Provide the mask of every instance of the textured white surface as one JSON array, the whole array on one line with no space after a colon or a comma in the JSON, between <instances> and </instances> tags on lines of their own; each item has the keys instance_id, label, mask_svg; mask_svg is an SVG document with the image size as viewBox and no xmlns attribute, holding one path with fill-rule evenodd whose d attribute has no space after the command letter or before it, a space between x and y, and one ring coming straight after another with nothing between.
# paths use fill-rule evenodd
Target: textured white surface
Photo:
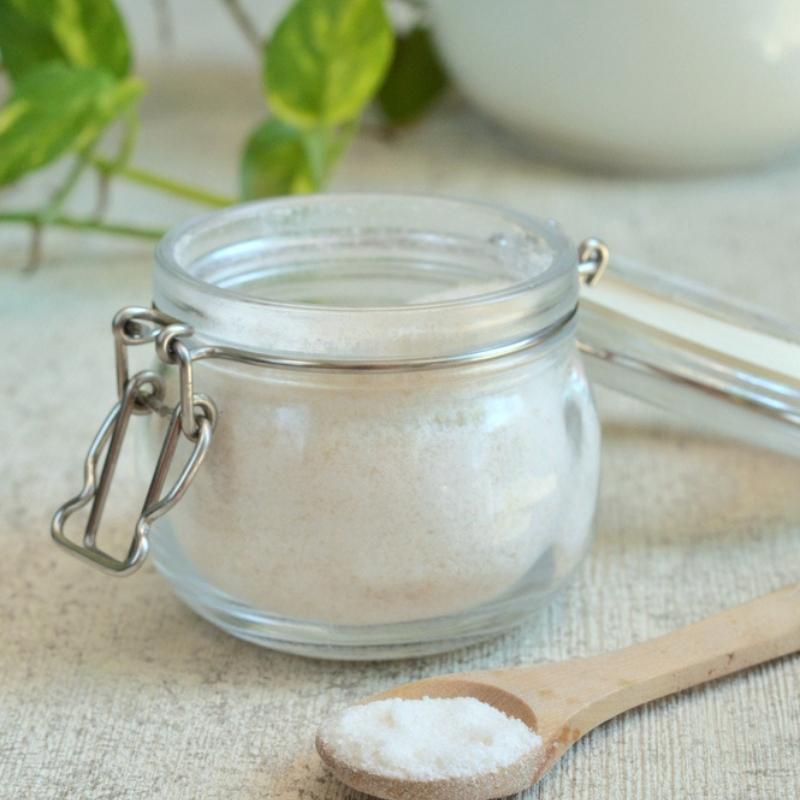
<instances>
[{"instance_id":1,"label":"textured white surface","mask_svg":"<svg viewBox=\"0 0 800 800\"><path fill-rule=\"evenodd\" d=\"M505 638L437 658L382 664L335 664L279 655L233 640L186 611L150 567L126 581L102 576L55 550L46 533L53 506L78 488L82 453L114 394L108 320L121 304L148 302L150 258L148 247L95 238L47 236L48 265L32 277L19 274L25 238L1 229L0 314L3 326L0 376L0 798L16 799L341 800L354 797L324 774L311 750L314 729L327 714L381 688L439 673L565 658L604 651L655 635L798 579L800 569L800 463L692 434L681 423L606 394L599 395L605 423L604 474L596 545L574 584L534 623ZM766 172L692 181L640 182L574 174L528 161L514 143L459 107L450 107L394 143L363 136L337 177L337 188L403 188L476 197L559 218L576 238L596 232L630 256L708 281L796 318L800 284L800 164L785 164ZM526 799L537 800L613 798L735 800L793 800L800 795L800 658L794 657L635 711L587 736ZM149 64L153 87L137 161L223 190L234 173L233 144L263 113L247 52L239 64L220 59L218 68L181 62L180 51L160 74ZM195 210L141 190L120 188L115 194L114 215L165 225ZM110 537L128 538L137 497L111 497L107 523ZM4 206L23 201L34 187L4 197ZM146 34L149 3L136 25ZM188 16L179 2L175 15L184 26Z\"/></svg>"}]
</instances>

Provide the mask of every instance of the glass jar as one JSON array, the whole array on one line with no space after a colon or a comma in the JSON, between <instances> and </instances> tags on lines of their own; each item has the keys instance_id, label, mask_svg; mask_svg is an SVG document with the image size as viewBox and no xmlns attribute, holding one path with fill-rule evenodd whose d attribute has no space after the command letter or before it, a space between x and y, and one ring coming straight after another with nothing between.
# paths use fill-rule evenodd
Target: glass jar
<instances>
[{"instance_id":1,"label":"glass jar","mask_svg":"<svg viewBox=\"0 0 800 800\"><path fill-rule=\"evenodd\" d=\"M221 348L252 356L235 359L202 358L194 362L193 388L212 398L219 412L213 444L184 501L157 523L150 539L156 565L192 609L236 636L280 650L333 658L382 658L444 651L507 629L541 606L574 570L590 544L599 473L599 426L574 339L578 283L575 251L556 225L480 204L412 196L328 195L253 203L193 221L169 234L158 249L153 301L160 311L191 327L193 349ZM163 438L163 421L150 425L149 472Z\"/></svg>"},{"instance_id":2,"label":"glass jar","mask_svg":"<svg viewBox=\"0 0 800 800\"><path fill-rule=\"evenodd\" d=\"M152 548L157 566L191 608L234 635L275 649L330 658L385 658L445 651L508 629L541 606L574 570L590 543L598 483L600 433L579 354L586 355L593 379L665 408L685 413L706 429L797 456L800 452L800 330L687 283L640 269L615 255L609 267L606 246L588 239L576 253L556 225L477 203L399 195L327 195L252 203L195 220L169 234L158 248L153 308L126 307L114 317L118 398L93 440L85 461L83 489L57 508L50 527L56 543L114 576L135 572ZM128 425L135 414L146 417L140 451L150 483L126 556L116 557L98 543L98 530ZM155 346L157 369L128 373L129 347ZM91 508L80 543L64 532L68 518L86 505Z\"/></svg>"}]
</instances>

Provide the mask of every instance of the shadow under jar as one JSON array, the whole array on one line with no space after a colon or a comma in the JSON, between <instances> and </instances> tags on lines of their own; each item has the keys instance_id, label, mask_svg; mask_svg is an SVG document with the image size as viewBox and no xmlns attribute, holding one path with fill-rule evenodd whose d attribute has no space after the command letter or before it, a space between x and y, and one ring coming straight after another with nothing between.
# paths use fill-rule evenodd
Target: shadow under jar
<instances>
[{"instance_id":1,"label":"shadow under jar","mask_svg":"<svg viewBox=\"0 0 800 800\"><path fill-rule=\"evenodd\" d=\"M441 652L507 630L542 605L573 571L590 543L599 472L599 427L576 347L574 316L579 292L575 251L557 226L484 205L424 197L380 195L327 195L253 203L195 220L169 234L158 249L153 301L161 311L191 326L193 347L227 347L255 354L254 363L206 358L193 362L195 390L211 397L220 412L212 446L185 499L155 525L150 545L158 567L192 609L234 635L276 649L327 658L387 658ZM166 424L154 416L147 434L147 463L151 469ZM173 395L175 371L162 370Z\"/></svg>"}]
</instances>

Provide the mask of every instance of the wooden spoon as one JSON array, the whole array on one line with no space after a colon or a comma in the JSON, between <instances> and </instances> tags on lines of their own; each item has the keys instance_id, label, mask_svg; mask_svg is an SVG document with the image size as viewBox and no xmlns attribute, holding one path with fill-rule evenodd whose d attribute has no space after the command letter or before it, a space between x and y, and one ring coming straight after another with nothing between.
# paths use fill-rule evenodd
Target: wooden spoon
<instances>
[{"instance_id":1,"label":"wooden spoon","mask_svg":"<svg viewBox=\"0 0 800 800\"><path fill-rule=\"evenodd\" d=\"M633 707L800 650L800 584L785 588L653 640L600 656L535 666L446 675L404 685L363 700L367 702L384 698L473 697L525 722L542 738L542 745L509 766L493 773L428 781L411 781L367 773L337 759L319 733L315 744L322 759L342 782L357 790L388 800L486 800L519 792L538 781L575 741L602 723Z\"/></svg>"}]
</instances>

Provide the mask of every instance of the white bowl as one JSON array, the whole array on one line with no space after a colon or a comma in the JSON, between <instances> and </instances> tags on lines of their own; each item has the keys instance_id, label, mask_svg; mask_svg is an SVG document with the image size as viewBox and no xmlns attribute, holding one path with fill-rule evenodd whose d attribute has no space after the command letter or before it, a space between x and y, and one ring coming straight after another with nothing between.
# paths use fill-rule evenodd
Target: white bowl
<instances>
[{"instance_id":1,"label":"white bowl","mask_svg":"<svg viewBox=\"0 0 800 800\"><path fill-rule=\"evenodd\" d=\"M751 165L772 159L800 145L800 2L793 0L500 0L429 0L431 20L440 49L454 79L473 102L541 148L583 162L635 170L710 170Z\"/></svg>"}]
</instances>

